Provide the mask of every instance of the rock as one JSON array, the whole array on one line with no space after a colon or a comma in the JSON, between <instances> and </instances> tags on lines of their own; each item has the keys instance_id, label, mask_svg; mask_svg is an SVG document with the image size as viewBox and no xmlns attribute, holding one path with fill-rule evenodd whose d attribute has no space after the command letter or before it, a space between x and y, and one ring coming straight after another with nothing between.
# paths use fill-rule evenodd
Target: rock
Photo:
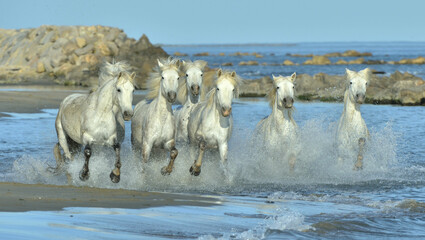
<instances>
[{"instance_id":1,"label":"rock","mask_svg":"<svg viewBox=\"0 0 425 240\"><path fill-rule=\"evenodd\" d=\"M83 48L78 49L74 51L76 55L80 56L83 55L90 53L93 53L94 49L94 44L91 43L89 44Z\"/></svg>"},{"instance_id":2,"label":"rock","mask_svg":"<svg viewBox=\"0 0 425 240\"><path fill-rule=\"evenodd\" d=\"M238 64L241 66L251 66L258 65L260 64L256 61L252 61L252 60L250 61L243 61Z\"/></svg>"},{"instance_id":3,"label":"rock","mask_svg":"<svg viewBox=\"0 0 425 240\"><path fill-rule=\"evenodd\" d=\"M421 56L417 57L419 58L409 59L403 59L398 62L395 63L399 64L425 64L425 58Z\"/></svg>"},{"instance_id":4,"label":"rock","mask_svg":"<svg viewBox=\"0 0 425 240\"><path fill-rule=\"evenodd\" d=\"M217 55L221 56L225 56L225 53L222 52Z\"/></svg>"},{"instance_id":5,"label":"rock","mask_svg":"<svg viewBox=\"0 0 425 240\"><path fill-rule=\"evenodd\" d=\"M327 65L331 64L331 62L327 57L323 56L313 56L313 58L305 61L304 64L305 65Z\"/></svg>"},{"instance_id":6,"label":"rock","mask_svg":"<svg viewBox=\"0 0 425 240\"><path fill-rule=\"evenodd\" d=\"M229 62L224 62L226 63L222 63L221 66L233 66L233 63Z\"/></svg>"},{"instance_id":7,"label":"rock","mask_svg":"<svg viewBox=\"0 0 425 240\"><path fill-rule=\"evenodd\" d=\"M340 65L346 65L349 63L343 59L339 59L336 63L335 61L335 64Z\"/></svg>"},{"instance_id":8,"label":"rock","mask_svg":"<svg viewBox=\"0 0 425 240\"><path fill-rule=\"evenodd\" d=\"M328 57L341 57L342 55L342 54L338 52L334 52L332 53L328 53L323 55L323 56Z\"/></svg>"},{"instance_id":9,"label":"rock","mask_svg":"<svg viewBox=\"0 0 425 240\"><path fill-rule=\"evenodd\" d=\"M75 40L78 47L81 48L85 47L87 44L86 39L81 37L77 37Z\"/></svg>"},{"instance_id":10,"label":"rock","mask_svg":"<svg viewBox=\"0 0 425 240\"><path fill-rule=\"evenodd\" d=\"M209 53L207 52L203 52L201 53L197 53L192 56L209 56Z\"/></svg>"},{"instance_id":11,"label":"rock","mask_svg":"<svg viewBox=\"0 0 425 240\"><path fill-rule=\"evenodd\" d=\"M46 70L43 63L42 62L38 62L37 65L36 72L38 73L42 73L46 71Z\"/></svg>"},{"instance_id":12,"label":"rock","mask_svg":"<svg viewBox=\"0 0 425 240\"><path fill-rule=\"evenodd\" d=\"M263 58L263 55L259 54L255 52L251 54L257 58Z\"/></svg>"},{"instance_id":13,"label":"rock","mask_svg":"<svg viewBox=\"0 0 425 240\"><path fill-rule=\"evenodd\" d=\"M247 56L251 55L247 52L238 52L234 53L229 55L230 56Z\"/></svg>"},{"instance_id":14,"label":"rock","mask_svg":"<svg viewBox=\"0 0 425 240\"><path fill-rule=\"evenodd\" d=\"M183 53L177 51L176 53L175 51L173 55L177 57L182 57L189 56L187 54Z\"/></svg>"},{"instance_id":15,"label":"rock","mask_svg":"<svg viewBox=\"0 0 425 240\"><path fill-rule=\"evenodd\" d=\"M290 66L295 65L293 62L287 59L288 60L284 60L282 64L285 65Z\"/></svg>"},{"instance_id":16,"label":"rock","mask_svg":"<svg viewBox=\"0 0 425 240\"><path fill-rule=\"evenodd\" d=\"M342 52L342 56L347 57L359 57L368 56L372 56L372 54L368 52L361 53L356 51L357 50L348 50L343 53Z\"/></svg>"},{"instance_id":17,"label":"rock","mask_svg":"<svg viewBox=\"0 0 425 240\"><path fill-rule=\"evenodd\" d=\"M357 59L351 60L347 63L350 64L364 64L364 58L359 58Z\"/></svg>"},{"instance_id":18,"label":"rock","mask_svg":"<svg viewBox=\"0 0 425 240\"><path fill-rule=\"evenodd\" d=\"M99 65L103 60L111 61L114 57L117 61L126 60L135 69L137 85L143 86L149 73L159 57L167 57L166 53L160 48L152 45L145 34L137 41L127 36L121 29L101 26L44 26L38 28L13 30L0 29L0 82L40 81L83 86L90 84L97 85ZM9 69L20 69L15 71Z\"/></svg>"}]
</instances>

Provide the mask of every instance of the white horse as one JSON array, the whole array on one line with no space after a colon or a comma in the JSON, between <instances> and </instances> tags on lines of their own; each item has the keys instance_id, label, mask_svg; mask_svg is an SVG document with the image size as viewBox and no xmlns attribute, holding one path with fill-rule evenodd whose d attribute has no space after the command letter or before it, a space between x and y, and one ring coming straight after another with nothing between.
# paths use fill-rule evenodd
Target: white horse
<instances>
[{"instance_id":1,"label":"white horse","mask_svg":"<svg viewBox=\"0 0 425 240\"><path fill-rule=\"evenodd\" d=\"M202 87L203 75L203 71L207 64L208 63L202 60L196 60L198 61L190 62L182 61L183 68L186 74L186 77L181 79L177 96L177 101L183 104L182 108L175 111L176 121L176 141L188 141L188 136L187 127L189 119L190 113L194 105L200 101L200 92Z\"/></svg>"},{"instance_id":2,"label":"white horse","mask_svg":"<svg viewBox=\"0 0 425 240\"><path fill-rule=\"evenodd\" d=\"M366 140L369 136L369 132L360 111L360 106L365 100L366 89L371 76L371 72L369 68L364 69L364 70L357 72L346 69L347 85L344 97L344 109L339 121L337 133L337 140L339 156L339 162L342 162L342 156L349 157L353 157L352 153L357 152L357 159L353 169L358 170L363 167L363 157L364 147Z\"/></svg>"},{"instance_id":3,"label":"white horse","mask_svg":"<svg viewBox=\"0 0 425 240\"><path fill-rule=\"evenodd\" d=\"M133 114L132 103L134 87L133 82L136 73L127 73L128 66L119 62L114 64L110 64L106 62L101 69L100 77L99 81L104 83L93 92L89 94L73 94L65 98L61 103L55 124L59 143L54 146L54 152L57 163L57 169L61 168L64 162L59 146L63 149L65 160L71 160L76 153L81 150L81 145L85 146L84 150L85 162L79 176L82 181L89 179L89 161L92 154L91 149L92 145L108 145L114 148L116 155L115 169L112 170L110 177L112 182L117 183L120 181L120 169L121 165L120 156L120 146L124 139L125 129L124 120L129 121Z\"/></svg>"},{"instance_id":4,"label":"white horse","mask_svg":"<svg viewBox=\"0 0 425 240\"><path fill-rule=\"evenodd\" d=\"M273 74L273 86L268 95L270 105L272 108L272 113L267 117L261 120L257 125L256 130L257 136L267 150L274 152L278 151L279 153L284 152L283 158L288 160L290 169L293 170L299 150L299 141L298 128L292 116L294 99L294 82L296 78L296 73L294 73L290 76L285 77L281 76L275 77Z\"/></svg>"},{"instance_id":5,"label":"white horse","mask_svg":"<svg viewBox=\"0 0 425 240\"><path fill-rule=\"evenodd\" d=\"M172 173L174 161L178 154L175 144L175 121L172 109L172 105L176 99L178 87L180 60L169 58L165 60L158 60L158 65L151 74L148 80L148 87L150 90L146 98L148 99L140 102L135 106L134 115L131 125L132 134L131 135L131 140L133 148L137 153L141 151L143 160L146 163L149 159L152 148L163 148L170 151L170 159L169 164L160 170L163 175Z\"/></svg>"},{"instance_id":6,"label":"white horse","mask_svg":"<svg viewBox=\"0 0 425 240\"><path fill-rule=\"evenodd\" d=\"M196 151L196 147L199 146L199 155L190 169L191 174L196 176L200 175L203 155L206 148L218 148L222 164L227 163L228 144L232 131L233 124L232 111L232 102L233 98L238 96L239 84L240 86L242 80L237 76L235 72L223 72L220 68L217 73L217 79L215 83L215 87L206 95L206 101L200 103L194 106L189 118L188 127L189 140L192 152Z\"/></svg>"}]
</instances>

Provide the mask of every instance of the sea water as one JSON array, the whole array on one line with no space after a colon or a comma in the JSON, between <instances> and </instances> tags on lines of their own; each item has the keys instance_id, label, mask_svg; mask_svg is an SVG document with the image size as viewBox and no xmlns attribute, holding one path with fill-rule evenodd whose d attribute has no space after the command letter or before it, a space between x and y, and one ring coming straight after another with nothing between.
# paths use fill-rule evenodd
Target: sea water
<instances>
[{"instance_id":1,"label":"sea water","mask_svg":"<svg viewBox=\"0 0 425 240\"><path fill-rule=\"evenodd\" d=\"M367 238L373 236L384 238L425 238L425 154L423 146L425 108L364 104L361 109L371 134L364 160L364 170L352 171L353 161L348 161L342 165L336 165L335 138L336 125L343 108L343 103L308 103L296 102L294 117L299 126L302 141L302 149L297 159L295 170L291 172L286 161L271 160L268 153L256 146L252 139L256 124L271 111L266 101L242 100L234 102L234 132L229 144L228 176L224 172L214 151L207 152L200 177L190 176L189 169L193 161L188 153L188 146L178 145L179 153L174 170L170 176L162 176L159 169L167 164L166 153L155 155L148 164L144 164L131 153L128 133L123 144L121 181L117 184L112 183L108 177L114 163L112 149L103 148L94 152L90 162L91 176L87 182L79 181L78 174L83 164L83 154L78 154L67 170L72 176L71 185L105 188L120 188L144 191L159 191L219 197L220 201L215 205L207 207L175 206L141 209L68 208L59 212L0 213L0 232L5 236L31 237L37 239L54 238L55 234L65 231L71 235L63 235L63 239L75 238L119 238L126 239L149 238L251 239L310 238ZM57 176L50 174L45 168L55 165L52 149L57 140L54 125L57 109L50 109L38 114L15 114L0 119L1 129L0 139L1 169L0 180L9 182L40 183L64 185L68 184L65 174ZM127 122L127 132L131 128Z\"/></svg>"}]
</instances>

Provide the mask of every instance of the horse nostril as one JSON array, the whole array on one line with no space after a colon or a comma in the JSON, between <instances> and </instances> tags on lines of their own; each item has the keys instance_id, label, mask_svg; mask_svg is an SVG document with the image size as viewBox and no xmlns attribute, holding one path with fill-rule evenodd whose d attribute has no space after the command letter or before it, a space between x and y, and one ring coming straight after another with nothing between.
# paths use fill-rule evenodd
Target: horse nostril
<instances>
[{"instance_id":1,"label":"horse nostril","mask_svg":"<svg viewBox=\"0 0 425 240\"><path fill-rule=\"evenodd\" d=\"M294 103L294 99L292 97L291 102Z\"/></svg>"},{"instance_id":2,"label":"horse nostril","mask_svg":"<svg viewBox=\"0 0 425 240\"><path fill-rule=\"evenodd\" d=\"M359 96L359 94L356 94L357 99Z\"/></svg>"},{"instance_id":3,"label":"horse nostril","mask_svg":"<svg viewBox=\"0 0 425 240\"><path fill-rule=\"evenodd\" d=\"M286 97L285 99L284 97L283 102L286 103L287 101Z\"/></svg>"}]
</instances>

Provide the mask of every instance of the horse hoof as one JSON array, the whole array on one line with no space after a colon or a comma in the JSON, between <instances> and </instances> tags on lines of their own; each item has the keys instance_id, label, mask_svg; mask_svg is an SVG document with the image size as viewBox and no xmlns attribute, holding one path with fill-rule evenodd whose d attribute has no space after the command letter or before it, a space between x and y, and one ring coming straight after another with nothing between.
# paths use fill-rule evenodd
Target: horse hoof
<instances>
[{"instance_id":1,"label":"horse hoof","mask_svg":"<svg viewBox=\"0 0 425 240\"><path fill-rule=\"evenodd\" d=\"M110 178L113 183L118 183L120 180L120 175L115 175L113 172L113 170L110 175Z\"/></svg>"},{"instance_id":2,"label":"horse hoof","mask_svg":"<svg viewBox=\"0 0 425 240\"><path fill-rule=\"evenodd\" d=\"M192 165L190 169L191 170L189 170L191 174L191 175L198 176L199 176L201 172L201 168L197 168L199 169L196 171L195 170Z\"/></svg>"},{"instance_id":3,"label":"horse hoof","mask_svg":"<svg viewBox=\"0 0 425 240\"><path fill-rule=\"evenodd\" d=\"M170 170L169 172L167 167L164 167L161 169L161 173L164 177L166 175L170 175L171 171Z\"/></svg>"},{"instance_id":4,"label":"horse hoof","mask_svg":"<svg viewBox=\"0 0 425 240\"><path fill-rule=\"evenodd\" d=\"M81 181L85 181L89 179L90 175L90 173L88 172L84 173L83 169L82 171L80 171L79 177Z\"/></svg>"}]
</instances>

